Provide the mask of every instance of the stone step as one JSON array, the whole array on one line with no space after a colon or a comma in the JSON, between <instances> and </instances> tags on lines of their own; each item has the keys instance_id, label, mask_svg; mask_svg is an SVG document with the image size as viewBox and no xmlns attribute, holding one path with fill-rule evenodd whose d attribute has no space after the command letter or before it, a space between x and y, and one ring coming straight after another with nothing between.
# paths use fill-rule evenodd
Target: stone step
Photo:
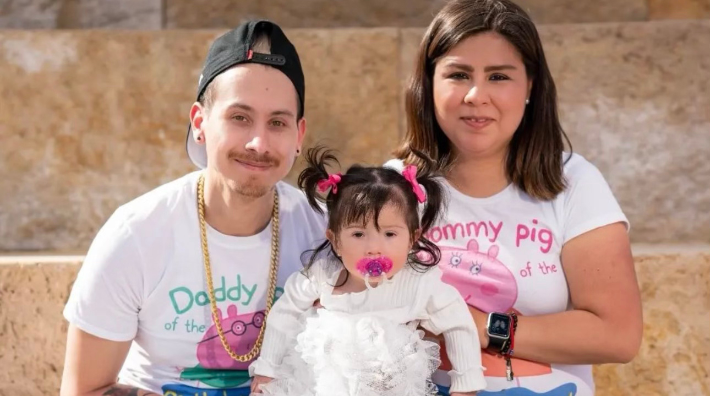
<instances>
[{"instance_id":1,"label":"stone step","mask_svg":"<svg viewBox=\"0 0 710 396\"><path fill-rule=\"evenodd\" d=\"M118 205L193 169L184 152L184 136L197 79L208 45L221 31L40 31L0 30L0 85L4 102L0 109L0 238L0 250L86 250L96 232ZM710 20L543 26L540 31L558 89L562 121L575 150L601 168L632 224L631 239L638 243L710 242L710 162L706 160L710 149ZM382 163L398 143L404 131L402 89L423 29L296 29L287 31L301 52L307 83L306 117L309 121L306 145L321 142L341 149L345 166L351 162ZM288 179L293 182L301 166L300 161Z\"/></svg>"},{"instance_id":2,"label":"stone step","mask_svg":"<svg viewBox=\"0 0 710 396\"><path fill-rule=\"evenodd\" d=\"M598 396L636 395L653 396L710 396L707 374L704 370L710 356L710 245L638 246L634 245L634 254L644 309L644 341L638 357L628 365L606 365L595 367ZM56 395L60 383L67 325L62 316L62 310L83 257L45 253L33 255L0 255L0 331L0 365L5 368L0 371L0 395L20 395L33 396Z\"/></svg>"},{"instance_id":3,"label":"stone step","mask_svg":"<svg viewBox=\"0 0 710 396\"><path fill-rule=\"evenodd\" d=\"M114 29L148 29L175 28L184 29L231 28L246 18L265 17L291 28L395 27L421 27L427 25L445 0L400 0L396 1L364 0L355 1L343 0L272 0L268 1L236 0L119 0L106 1L85 0L5 0L0 13L0 28L27 29L74 29L91 28ZM526 9L537 23L569 23L614 22L677 19L710 19L710 0L602 0L590 1L568 0L518 0L519 4Z\"/></svg>"}]
</instances>

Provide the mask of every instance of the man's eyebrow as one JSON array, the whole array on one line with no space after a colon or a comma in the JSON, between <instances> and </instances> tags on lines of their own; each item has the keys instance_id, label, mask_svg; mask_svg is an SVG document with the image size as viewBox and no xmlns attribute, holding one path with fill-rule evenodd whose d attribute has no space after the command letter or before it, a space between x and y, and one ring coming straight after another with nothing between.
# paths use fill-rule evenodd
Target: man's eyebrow
<instances>
[{"instance_id":1,"label":"man's eyebrow","mask_svg":"<svg viewBox=\"0 0 710 396\"><path fill-rule=\"evenodd\" d=\"M229 110L236 108L238 108L244 110L248 112L253 112L254 110L252 107L242 103L238 102L235 102L231 104L226 108Z\"/></svg>"},{"instance_id":2,"label":"man's eyebrow","mask_svg":"<svg viewBox=\"0 0 710 396\"><path fill-rule=\"evenodd\" d=\"M231 110L236 108L241 109L248 112L252 112L256 111L250 106L243 103L238 102L234 102L227 107L227 110ZM272 111L270 116L284 116L291 117L295 118L295 114L291 111L286 109L281 109Z\"/></svg>"}]
</instances>

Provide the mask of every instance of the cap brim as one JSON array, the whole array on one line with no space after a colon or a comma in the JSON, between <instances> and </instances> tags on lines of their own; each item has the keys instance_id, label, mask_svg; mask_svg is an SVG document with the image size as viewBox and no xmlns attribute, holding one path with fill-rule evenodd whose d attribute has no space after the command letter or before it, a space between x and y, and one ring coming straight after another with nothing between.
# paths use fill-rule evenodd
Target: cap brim
<instances>
[{"instance_id":1,"label":"cap brim","mask_svg":"<svg viewBox=\"0 0 710 396\"><path fill-rule=\"evenodd\" d=\"M188 125L188 128L186 140L186 149L189 159L199 168L204 170L207 166L207 160L206 149L203 144L198 144L195 140L192 132L191 125Z\"/></svg>"}]
</instances>

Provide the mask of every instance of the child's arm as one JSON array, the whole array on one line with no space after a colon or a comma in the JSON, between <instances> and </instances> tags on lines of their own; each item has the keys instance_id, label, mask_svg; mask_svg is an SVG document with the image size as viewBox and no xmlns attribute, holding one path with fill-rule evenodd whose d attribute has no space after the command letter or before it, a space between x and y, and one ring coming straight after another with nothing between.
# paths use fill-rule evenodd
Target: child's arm
<instances>
[{"instance_id":1,"label":"child's arm","mask_svg":"<svg viewBox=\"0 0 710 396\"><path fill-rule=\"evenodd\" d=\"M313 307L314 303L319 297L319 291L316 271L310 271L308 278L299 271L291 275L287 280L284 287L284 292L274 304L266 320L266 328L263 342L259 358L249 366L249 376L260 376L274 378L275 368L279 365L292 344L298 330L302 327L300 321L302 314ZM314 263L312 270L317 267L319 263Z\"/></svg>"},{"instance_id":2,"label":"child's arm","mask_svg":"<svg viewBox=\"0 0 710 396\"><path fill-rule=\"evenodd\" d=\"M452 394L462 392L474 392L486 388L481 359L480 343L478 333L466 304L463 299L455 288L441 281L441 271L437 268L432 268L425 285L429 292L428 302L426 308L429 318L421 323L422 327L436 335L443 333L447 354L454 368L449 373L452 384L450 391Z\"/></svg>"}]
</instances>

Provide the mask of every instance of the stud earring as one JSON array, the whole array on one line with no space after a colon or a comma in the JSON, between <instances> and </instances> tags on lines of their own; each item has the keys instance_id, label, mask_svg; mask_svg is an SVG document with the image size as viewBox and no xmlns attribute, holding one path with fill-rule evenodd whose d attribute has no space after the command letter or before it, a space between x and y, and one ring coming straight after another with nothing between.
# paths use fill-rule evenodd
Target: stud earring
<instances>
[{"instance_id":1,"label":"stud earring","mask_svg":"<svg viewBox=\"0 0 710 396\"><path fill-rule=\"evenodd\" d=\"M525 102L526 104L526 105L530 103L530 100L528 99L527 98Z\"/></svg>"}]
</instances>

